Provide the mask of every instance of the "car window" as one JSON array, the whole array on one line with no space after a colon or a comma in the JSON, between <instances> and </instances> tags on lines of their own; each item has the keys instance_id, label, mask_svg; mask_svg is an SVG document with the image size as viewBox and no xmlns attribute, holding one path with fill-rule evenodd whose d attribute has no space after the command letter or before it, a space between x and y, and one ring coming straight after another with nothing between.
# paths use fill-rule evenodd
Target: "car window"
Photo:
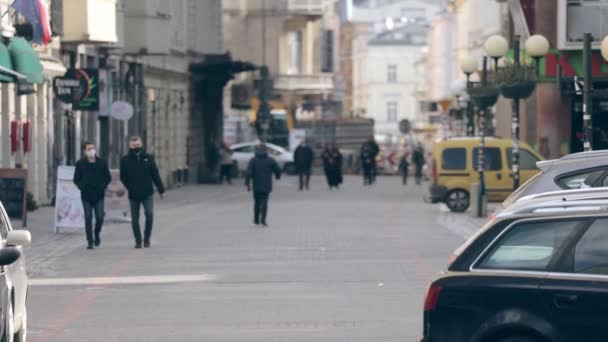
<instances>
[{"instance_id":1,"label":"car window","mask_svg":"<svg viewBox=\"0 0 608 342\"><path fill-rule=\"evenodd\" d=\"M581 221L573 220L568 221L554 221L532 222L518 224L513 227L503 236L483 259L477 268L484 269L490 269L542 271L547 269L552 259L564 244L581 225Z\"/></svg>"},{"instance_id":2,"label":"car window","mask_svg":"<svg viewBox=\"0 0 608 342\"><path fill-rule=\"evenodd\" d=\"M234 152L243 153L253 153L254 151L254 146L249 145L247 146L243 146L233 149Z\"/></svg>"},{"instance_id":3,"label":"car window","mask_svg":"<svg viewBox=\"0 0 608 342\"><path fill-rule=\"evenodd\" d=\"M502 169L502 164L501 153L500 148L490 147L491 148L485 147L485 170L490 171L496 171ZM473 151L473 161L474 169L477 170L478 168L479 154L480 148L475 148Z\"/></svg>"},{"instance_id":4,"label":"car window","mask_svg":"<svg viewBox=\"0 0 608 342\"><path fill-rule=\"evenodd\" d=\"M598 219L592 224L578 243L575 248L574 255L574 272L578 273L608 275L608 219Z\"/></svg>"},{"instance_id":5,"label":"car window","mask_svg":"<svg viewBox=\"0 0 608 342\"><path fill-rule=\"evenodd\" d=\"M466 148L448 148L442 151L442 170L466 170Z\"/></svg>"},{"instance_id":6,"label":"car window","mask_svg":"<svg viewBox=\"0 0 608 342\"><path fill-rule=\"evenodd\" d=\"M525 170L538 170L537 164L540 160L534 155L529 151L524 149L520 149L520 155L519 153L520 161L519 159L520 165L520 169ZM512 169L513 148L507 148L507 158L509 164L509 168Z\"/></svg>"},{"instance_id":7,"label":"car window","mask_svg":"<svg viewBox=\"0 0 608 342\"><path fill-rule=\"evenodd\" d=\"M570 174L566 176L560 177L557 182L560 187L564 189L578 189L584 186L592 186L603 174L605 170L603 169L596 169L592 170L583 170L579 172L574 174Z\"/></svg>"}]
</instances>

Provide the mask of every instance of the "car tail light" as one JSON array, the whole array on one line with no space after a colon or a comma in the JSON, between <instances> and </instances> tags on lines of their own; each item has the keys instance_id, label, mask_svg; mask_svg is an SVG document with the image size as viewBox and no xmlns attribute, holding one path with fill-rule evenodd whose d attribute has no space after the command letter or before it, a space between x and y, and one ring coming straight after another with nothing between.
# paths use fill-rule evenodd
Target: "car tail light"
<instances>
[{"instance_id":1,"label":"car tail light","mask_svg":"<svg viewBox=\"0 0 608 342\"><path fill-rule=\"evenodd\" d=\"M431 284L427 290L424 303L424 311L426 312L435 310L438 303L438 301L442 288L441 286L434 283L432 284Z\"/></svg>"}]
</instances>

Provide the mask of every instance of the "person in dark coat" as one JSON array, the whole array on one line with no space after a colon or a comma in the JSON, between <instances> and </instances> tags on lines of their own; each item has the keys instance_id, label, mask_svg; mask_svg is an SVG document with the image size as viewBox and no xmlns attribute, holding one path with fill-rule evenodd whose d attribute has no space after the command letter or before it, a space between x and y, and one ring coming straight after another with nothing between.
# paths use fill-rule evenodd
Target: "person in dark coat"
<instances>
[{"instance_id":1,"label":"person in dark coat","mask_svg":"<svg viewBox=\"0 0 608 342\"><path fill-rule=\"evenodd\" d=\"M419 185L421 184L423 175L423 168L425 164L425 159L424 150L421 144L414 151L412 157L412 162L414 163L415 169L415 176L416 184Z\"/></svg>"},{"instance_id":2,"label":"person in dark coat","mask_svg":"<svg viewBox=\"0 0 608 342\"><path fill-rule=\"evenodd\" d=\"M407 185L407 181L409 173L409 167L410 163L409 162L409 152L407 151L405 152L404 152L400 160L399 167L400 172L402 176L402 183L403 185Z\"/></svg>"},{"instance_id":3,"label":"person in dark coat","mask_svg":"<svg viewBox=\"0 0 608 342\"><path fill-rule=\"evenodd\" d=\"M155 185L162 199L165 191L163 183L160 177L157 165L153 157L142 149L142 142L140 137L135 136L130 138L129 143L130 152L121 159L120 168L120 177L122 182L128 191L130 203L132 220L132 227L135 240L135 248L142 248L142 239L139 221L140 209L143 204L145 217L145 227L143 243L143 247L149 248L153 225L153 200L154 188Z\"/></svg>"},{"instance_id":4,"label":"person in dark coat","mask_svg":"<svg viewBox=\"0 0 608 342\"><path fill-rule=\"evenodd\" d=\"M380 149L373 136L371 136L368 141L365 142L362 146L361 150L361 154L363 154L363 149L367 146L368 150L367 154L370 154L373 160L370 171L371 173L370 179L372 184L376 181L377 173L377 166L376 161L378 156L380 152Z\"/></svg>"},{"instance_id":5,"label":"person in dark coat","mask_svg":"<svg viewBox=\"0 0 608 342\"><path fill-rule=\"evenodd\" d=\"M363 146L360 157L361 162L362 166L364 181L364 185L369 185L373 184L374 180L373 175L373 170L375 162L374 155L370 145L365 145Z\"/></svg>"},{"instance_id":6,"label":"person in dark coat","mask_svg":"<svg viewBox=\"0 0 608 342\"><path fill-rule=\"evenodd\" d=\"M273 174L277 180L281 178L281 170L277 162L268 155L266 146L262 144L258 146L255 156L249 161L245 180L245 184L249 193L253 187L254 203L254 225L260 225L267 226L268 203L270 194L273 189Z\"/></svg>"},{"instance_id":7,"label":"person in dark coat","mask_svg":"<svg viewBox=\"0 0 608 342\"><path fill-rule=\"evenodd\" d=\"M309 145L307 140L304 140L296 149L294 153L294 160L297 174L299 175L299 190L302 191L305 189L309 191L309 187L312 169L315 156L313 149Z\"/></svg>"},{"instance_id":8,"label":"person in dark coat","mask_svg":"<svg viewBox=\"0 0 608 342\"><path fill-rule=\"evenodd\" d=\"M339 189L339 186L342 182L342 155L337 147L333 143L332 145L328 144L325 148L322 157L325 172L328 185L331 191L334 187Z\"/></svg>"},{"instance_id":9,"label":"person in dark coat","mask_svg":"<svg viewBox=\"0 0 608 342\"><path fill-rule=\"evenodd\" d=\"M87 249L94 249L94 246L99 247L101 243L100 237L105 216L104 207L105 193L107 188L111 181L111 174L107 162L96 155L95 144L86 141L83 145L84 157L76 163L75 172L73 181L80 191L84 212L86 237L88 245ZM95 229L93 233L93 212L95 215Z\"/></svg>"}]
</instances>

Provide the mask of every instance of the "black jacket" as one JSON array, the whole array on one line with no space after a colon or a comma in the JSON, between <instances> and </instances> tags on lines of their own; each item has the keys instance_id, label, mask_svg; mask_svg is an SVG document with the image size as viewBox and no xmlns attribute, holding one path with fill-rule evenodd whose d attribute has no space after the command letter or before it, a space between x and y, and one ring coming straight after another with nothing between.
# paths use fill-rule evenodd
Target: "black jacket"
<instances>
[{"instance_id":1,"label":"black jacket","mask_svg":"<svg viewBox=\"0 0 608 342\"><path fill-rule=\"evenodd\" d=\"M294 162L297 170L304 172L309 171L312 167L314 159L315 158L313 149L307 145L301 145L296 148L294 155Z\"/></svg>"},{"instance_id":2,"label":"black jacket","mask_svg":"<svg viewBox=\"0 0 608 342\"><path fill-rule=\"evenodd\" d=\"M82 200L89 202L96 202L105 198L106 189L111 181L111 174L107 162L100 158L96 158L95 162L91 163L85 158L77 161L73 181L80 190Z\"/></svg>"},{"instance_id":3,"label":"black jacket","mask_svg":"<svg viewBox=\"0 0 608 342\"><path fill-rule=\"evenodd\" d=\"M154 194L153 183L160 194L164 193L165 189L159 174L158 168L152 156L144 151L139 154L131 152L121 159L120 168L120 177L122 182L129 192L129 199L142 200Z\"/></svg>"},{"instance_id":4,"label":"black jacket","mask_svg":"<svg viewBox=\"0 0 608 342\"><path fill-rule=\"evenodd\" d=\"M268 193L272 192L273 183L272 176L274 175L276 179L280 179L281 173L281 169L275 160L269 157L266 152L257 152L254 158L251 159L249 163L245 181L247 186L250 187L251 180L253 183L253 191L256 193Z\"/></svg>"}]
</instances>

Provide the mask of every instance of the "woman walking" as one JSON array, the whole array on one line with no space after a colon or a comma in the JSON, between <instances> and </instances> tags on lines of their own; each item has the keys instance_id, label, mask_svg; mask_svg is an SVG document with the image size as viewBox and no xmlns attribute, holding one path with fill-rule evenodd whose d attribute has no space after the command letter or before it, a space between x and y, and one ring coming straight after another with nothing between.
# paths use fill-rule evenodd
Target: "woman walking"
<instances>
[{"instance_id":1,"label":"woman walking","mask_svg":"<svg viewBox=\"0 0 608 342\"><path fill-rule=\"evenodd\" d=\"M334 188L338 188L342 182L342 161L343 157L339 150L335 144L330 145L328 144L325 148L322 157L323 163L328 185L330 188L330 190Z\"/></svg>"},{"instance_id":2,"label":"woman walking","mask_svg":"<svg viewBox=\"0 0 608 342\"><path fill-rule=\"evenodd\" d=\"M364 185L372 185L374 181L373 177L373 173L375 160L374 154L371 148L367 144L362 147L360 159L362 164L363 175L364 181Z\"/></svg>"},{"instance_id":3,"label":"woman walking","mask_svg":"<svg viewBox=\"0 0 608 342\"><path fill-rule=\"evenodd\" d=\"M407 185L407 181L409 173L409 151L405 151L402 156L400 161L399 168L400 172L402 176L402 183L403 185Z\"/></svg>"}]
</instances>

